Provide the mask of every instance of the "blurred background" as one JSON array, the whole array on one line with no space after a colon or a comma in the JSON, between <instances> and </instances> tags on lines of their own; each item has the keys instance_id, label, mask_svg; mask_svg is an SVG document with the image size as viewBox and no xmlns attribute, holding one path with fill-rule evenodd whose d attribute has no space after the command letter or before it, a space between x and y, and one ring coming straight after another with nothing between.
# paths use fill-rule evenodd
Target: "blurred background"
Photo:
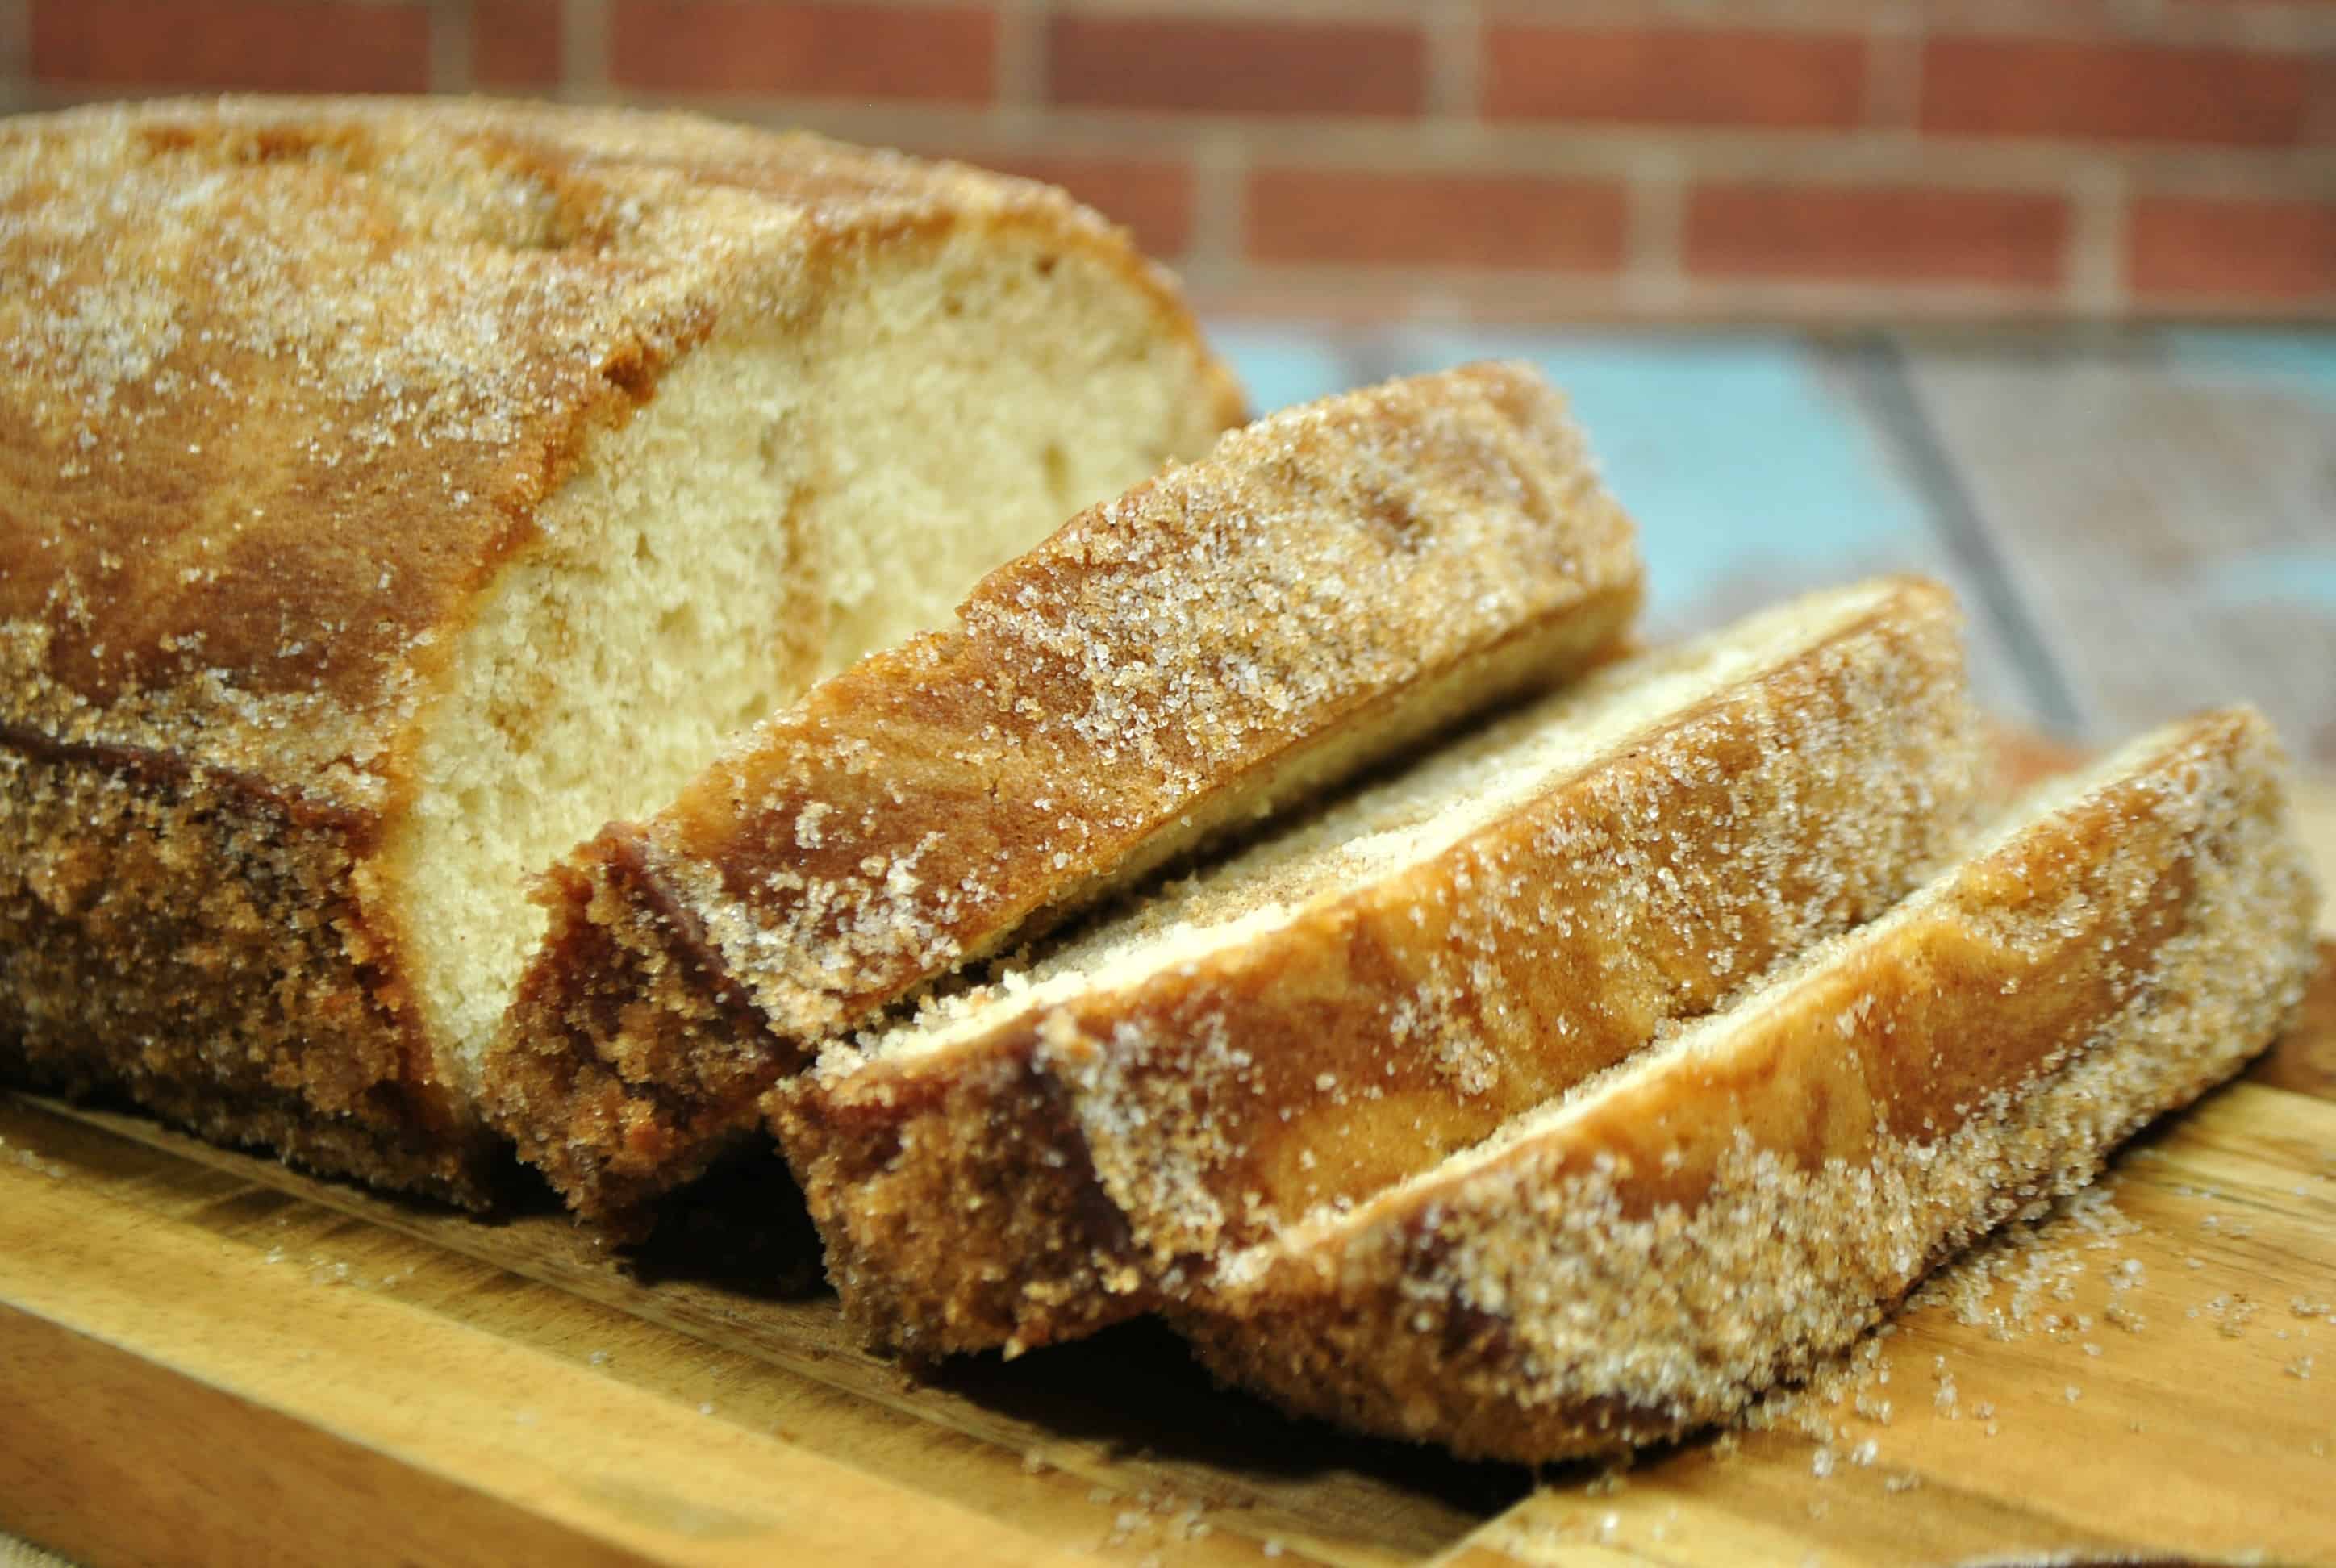
<instances>
[{"instance_id":1,"label":"blurred background","mask_svg":"<svg viewBox=\"0 0 2336 1568\"><path fill-rule=\"evenodd\" d=\"M2218 700L2255 699L2317 766L2336 770L2336 0L0 0L0 100L15 111L179 90L471 92L680 106L973 161L1058 182L1121 221L1184 278L1260 409L1477 355L1530 356L1572 393L1616 488L1644 527L1662 630L1704 625L1790 587L1899 566L1943 574L1964 592L1982 689L2007 717L2088 740Z\"/></svg>"},{"instance_id":2,"label":"blurred background","mask_svg":"<svg viewBox=\"0 0 2336 1568\"><path fill-rule=\"evenodd\" d=\"M2162 317L2336 317L2336 5L2322 0L1211 0L1182 5L1118 0L0 0L20 20L12 88L21 106L169 88L497 93L681 104L972 160L1056 181L1122 220L1219 308L1376 321L1390 314L1469 317L2100 320Z\"/></svg>"}]
</instances>

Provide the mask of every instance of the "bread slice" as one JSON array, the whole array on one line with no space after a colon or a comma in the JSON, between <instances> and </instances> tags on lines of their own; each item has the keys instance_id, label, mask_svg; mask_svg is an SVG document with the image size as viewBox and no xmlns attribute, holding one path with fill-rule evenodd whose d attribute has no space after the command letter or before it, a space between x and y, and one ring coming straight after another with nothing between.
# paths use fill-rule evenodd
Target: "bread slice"
<instances>
[{"instance_id":1,"label":"bread slice","mask_svg":"<svg viewBox=\"0 0 2336 1568\"><path fill-rule=\"evenodd\" d=\"M1769 1384L1800 1375L1876 1321L1928 1268L2000 1222L2088 1183L2116 1144L2155 1115L2191 1101L2276 1037L2312 969L2313 890L2288 813L2281 755L2264 722L2243 709L2207 716L2146 736L2075 780L2046 785L1962 860L1879 921L1813 950L1754 993L1472 1150L1344 1213L1321 1212L1219 1270L1214 1300L1185 1326L1215 1371L1294 1410L1473 1455L1540 1463L1671 1438L1729 1415Z\"/></svg>"},{"instance_id":2,"label":"bread slice","mask_svg":"<svg viewBox=\"0 0 2336 1568\"><path fill-rule=\"evenodd\" d=\"M1047 188L803 138L600 110L373 101L212 101L85 110L0 127L0 1075L121 1092L219 1138L271 1144L313 1166L479 1201L495 1148L473 1104L482 1056L541 921L521 882L605 822L665 803L735 729L862 652L941 619L983 570L1041 539L1069 511L1207 444L1241 406L1171 285L1106 224Z\"/></svg>"},{"instance_id":3,"label":"bread slice","mask_svg":"<svg viewBox=\"0 0 2336 1568\"><path fill-rule=\"evenodd\" d=\"M1706 640L1628 660L1503 720L1073 941L1032 969L822 1057L815 1070L767 1102L851 1315L874 1337L917 1353L1043 1344L1143 1310L1204 1281L1211 1261L1322 1204L1354 1202L1489 1134L1501 1121L1641 1047L1665 1020L1700 1013L1786 952L1887 908L1963 833L1981 774L1953 602L1934 584L1889 579L1796 601Z\"/></svg>"},{"instance_id":4,"label":"bread slice","mask_svg":"<svg viewBox=\"0 0 2336 1568\"><path fill-rule=\"evenodd\" d=\"M1616 640L1639 603L1640 571L1630 522L1596 482L1583 442L1555 394L1530 368L1484 365L1336 397L1228 434L1210 455L1074 519L1041 546L990 575L959 610L957 628L876 653L760 726L648 823L616 825L554 873L550 935L527 973L488 1079L498 1118L581 1213L610 1227L638 1228L647 1199L696 1173L739 1132L757 1128L756 1098L826 1037L860 1025L934 979L1003 948L1210 839L1488 703L1575 672Z\"/></svg>"}]
</instances>

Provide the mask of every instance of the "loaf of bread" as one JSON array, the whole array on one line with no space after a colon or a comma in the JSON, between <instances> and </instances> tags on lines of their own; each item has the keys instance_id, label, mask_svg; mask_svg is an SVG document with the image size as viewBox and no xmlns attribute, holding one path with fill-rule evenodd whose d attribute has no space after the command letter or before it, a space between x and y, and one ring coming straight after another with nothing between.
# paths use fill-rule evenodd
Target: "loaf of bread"
<instances>
[{"instance_id":1,"label":"loaf of bread","mask_svg":"<svg viewBox=\"0 0 2336 1568\"><path fill-rule=\"evenodd\" d=\"M1883 911L1915 885L1967 831L1982 773L1952 599L1929 582L1887 579L1792 602L1709 638L1621 662L1285 830L990 985L948 999L914 1020L827 1049L813 1070L768 1096L775 1130L807 1195L847 1310L871 1337L920 1355L1056 1340L1178 1298L1204 1282L1214 1261L1321 1206L1355 1203L1489 1134L1503 1121L1644 1047L1666 1021L1703 1012L1785 954Z\"/></svg>"},{"instance_id":2,"label":"loaf of bread","mask_svg":"<svg viewBox=\"0 0 2336 1568\"><path fill-rule=\"evenodd\" d=\"M1202 843L1521 688L1562 680L1610 648L1636 610L1641 576L1630 521L1596 482L1585 445L1555 394L1529 368L1485 365L1405 381L1286 412L1225 436L1212 453L1074 519L1043 545L991 574L959 611L956 626L874 654L761 726L647 824L615 826L555 873L550 936L520 986L508 1042L491 1057L488 1093L500 1122L581 1212L608 1226L638 1228L648 1197L695 1174L737 1133L757 1131L757 1098L827 1037L863 1024L918 988L1017 941Z\"/></svg>"},{"instance_id":3,"label":"loaf of bread","mask_svg":"<svg viewBox=\"0 0 2336 1568\"><path fill-rule=\"evenodd\" d=\"M662 806L734 731L866 651L940 621L984 570L1041 540L1070 511L1208 445L1241 409L1170 282L1102 220L1040 185L678 117L459 102L235 101L88 110L0 124L0 1076L121 1093L217 1138L269 1144L315 1167L480 1202L497 1147L475 1105L481 1060L542 920L523 881L607 823Z\"/></svg>"},{"instance_id":4,"label":"loaf of bread","mask_svg":"<svg viewBox=\"0 0 2336 1568\"><path fill-rule=\"evenodd\" d=\"M1815 949L1752 994L1422 1175L1342 1213L1324 1209L1222 1264L1183 1325L1212 1368L1291 1410L1477 1455L1538 1464L1671 1438L1727 1417L1771 1383L1804 1373L1878 1320L1927 1269L1998 1223L2088 1183L2117 1144L2154 1116L2191 1101L2276 1037L2312 970L2314 890L2288 813L2277 744L2258 716L2234 710L2160 730L2075 779L2046 785L1963 859L1880 920Z\"/></svg>"}]
</instances>

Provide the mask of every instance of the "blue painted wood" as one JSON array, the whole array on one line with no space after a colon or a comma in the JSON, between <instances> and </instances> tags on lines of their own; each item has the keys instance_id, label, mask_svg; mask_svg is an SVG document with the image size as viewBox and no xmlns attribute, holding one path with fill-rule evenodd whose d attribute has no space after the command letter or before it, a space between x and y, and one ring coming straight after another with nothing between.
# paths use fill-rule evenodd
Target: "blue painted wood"
<instances>
[{"instance_id":1,"label":"blue painted wood","mask_svg":"<svg viewBox=\"0 0 2336 1568\"><path fill-rule=\"evenodd\" d=\"M2171 373L2201 379L2228 380L2277 387L2336 403L2336 330L2297 328L2191 328L2165 330L2155 335Z\"/></svg>"},{"instance_id":2,"label":"blue painted wood","mask_svg":"<svg viewBox=\"0 0 2336 1568\"><path fill-rule=\"evenodd\" d=\"M2057 665L2068 676L2088 738L2105 742L2185 711L2244 699L2261 706L2309 766L2336 769L2336 334L2195 331L2142 335L2105 344L2063 339L1933 344L1910 371L1918 401L1967 486L1984 534L2029 596Z\"/></svg>"},{"instance_id":3,"label":"blue painted wood","mask_svg":"<svg viewBox=\"0 0 2336 1568\"><path fill-rule=\"evenodd\" d=\"M2156 335L2169 375L2183 380L2234 391L2256 388L2272 389L2336 411L2336 330L2217 328L2169 329ZM2216 604L2243 605L2250 602L2302 604L2336 618L2336 506L2319 519L2321 541L2261 548L2213 565L2204 577L2200 590ZM2336 427L2321 446L2327 472L2336 474ZM2336 482L2326 488L2336 497Z\"/></svg>"}]
</instances>

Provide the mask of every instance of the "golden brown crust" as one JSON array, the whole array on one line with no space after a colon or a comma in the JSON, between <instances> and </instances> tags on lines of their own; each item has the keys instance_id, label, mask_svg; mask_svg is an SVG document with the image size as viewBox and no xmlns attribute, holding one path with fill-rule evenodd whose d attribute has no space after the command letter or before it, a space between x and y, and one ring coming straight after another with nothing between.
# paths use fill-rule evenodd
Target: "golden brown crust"
<instances>
[{"instance_id":1,"label":"golden brown crust","mask_svg":"<svg viewBox=\"0 0 2336 1568\"><path fill-rule=\"evenodd\" d=\"M1640 571L1629 522L1594 482L1582 440L1547 385L1523 367L1484 365L1397 383L1281 414L1226 436L1212 454L1075 518L1043 545L992 573L960 609L959 630L910 639L820 685L707 772L655 821L580 856L552 891L553 931L527 979L489 1076L497 1119L587 1216L618 1223L648 1194L696 1173L725 1137L754 1119L754 1099L822 1038L859 1025L921 986L1042 926L1207 836L1528 685L1561 678L1601 654L1637 608ZM737 1033L683 977L715 973L692 959L711 952L728 984L752 997L762 1027ZM604 968L612 939L641 988L628 998Z\"/></svg>"},{"instance_id":2,"label":"golden brown crust","mask_svg":"<svg viewBox=\"0 0 2336 1568\"><path fill-rule=\"evenodd\" d=\"M117 1091L222 1142L268 1144L317 1168L351 1172L479 1207L492 1198L501 1147L480 1123L439 1094L419 1031L385 999L376 939L349 886L371 825L361 813L302 811L251 781L151 755L55 745L20 731L0 736L0 1076L71 1093ZM200 1071L189 1074L183 1055L190 1041L203 1047Z\"/></svg>"},{"instance_id":3,"label":"golden brown crust","mask_svg":"<svg viewBox=\"0 0 2336 1568\"><path fill-rule=\"evenodd\" d=\"M649 399L664 370L732 311L788 317L818 308L818 275L871 246L956 226L1042 229L1062 248L1106 257L1163 303L1163 330L1192 337L1191 317L1113 229L1048 188L960 168L674 116L473 102L234 100L91 109L0 123L0 718L63 739L151 745L360 805L381 803L394 768L384 756L467 599L533 534L536 508L568 477L589 437ZM1238 393L1192 340L1228 420L1239 414Z\"/></svg>"},{"instance_id":4,"label":"golden brown crust","mask_svg":"<svg viewBox=\"0 0 2336 1568\"><path fill-rule=\"evenodd\" d=\"M473 1194L483 1135L435 1087L399 956L398 908L367 862L411 799L414 726L446 677L443 663L499 570L540 541L537 511L569 477L588 445L654 396L660 375L733 315L806 319L867 252L962 230L1033 236L1041 253L1089 257L1157 303L1161 333L1190 346L1206 400L1229 423L1240 400L1169 284L1103 221L1046 188L958 168L670 115L445 101L226 101L102 107L0 124L0 907L42 950L0 951L0 1066L190 1108L211 1132L292 1148L313 1164ZM59 909L38 886L52 862L106 866L110 891ZM214 918L283 928L213 934Z\"/></svg>"},{"instance_id":5,"label":"golden brown crust","mask_svg":"<svg viewBox=\"0 0 2336 1568\"><path fill-rule=\"evenodd\" d=\"M1925 1270L2005 1218L2088 1182L2115 1144L2153 1116L2193 1099L2269 1043L2299 998L2312 959L2311 880L2286 813L2282 761L2266 726L2244 711L2208 716L2149 737L1872 928L1835 940L1699 1029L1347 1215L1319 1215L1230 1264L1185 1327L1214 1369L1294 1410L1479 1455L1538 1463L1670 1438L1729 1414L1771 1382L1801 1374L1885 1312Z\"/></svg>"},{"instance_id":6,"label":"golden brown crust","mask_svg":"<svg viewBox=\"0 0 2336 1568\"><path fill-rule=\"evenodd\" d=\"M1943 589L1911 579L1858 591L1806 647L1764 656L1687 709L1654 714L1612 749L1425 860L1308 901L1287 919L1161 968L1014 1009L971 1037L939 1048L838 1052L768 1105L822 1233L846 1309L873 1337L923 1353L1042 1343L1083 1332L1195 1287L1218 1255L1319 1204L1355 1201L1419 1169L1646 1043L1664 1020L1698 1014L1783 955L1891 904L1960 836L1981 782L1953 607ZM1642 687L1681 652L1601 675L1580 699ZM1529 733L1552 722L1538 713L1507 722Z\"/></svg>"},{"instance_id":7,"label":"golden brown crust","mask_svg":"<svg viewBox=\"0 0 2336 1568\"><path fill-rule=\"evenodd\" d=\"M753 1126L735 1115L779 1073L801 1066L800 1049L770 1031L759 1009L708 943L701 923L651 865L638 827L616 823L550 871L539 893L553 916L540 955L522 975L511 1008L514 1029L490 1059L486 1094L498 1108L521 1102L532 1109L525 1123L504 1115L527 1157L553 1177L611 1239L639 1239L655 1222L654 1200L701 1174ZM540 1140L530 1130L555 1114L561 1141ZM580 1148L599 1156L589 1168L577 1162Z\"/></svg>"}]
</instances>

